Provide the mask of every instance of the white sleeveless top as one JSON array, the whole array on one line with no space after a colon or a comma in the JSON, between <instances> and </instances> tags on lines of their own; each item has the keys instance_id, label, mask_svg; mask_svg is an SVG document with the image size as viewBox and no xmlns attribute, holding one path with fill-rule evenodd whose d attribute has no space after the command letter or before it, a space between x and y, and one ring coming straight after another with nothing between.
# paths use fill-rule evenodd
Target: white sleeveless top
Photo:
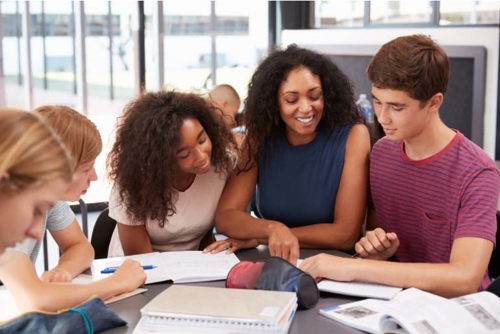
<instances>
[{"instance_id":1,"label":"white sleeveless top","mask_svg":"<svg viewBox=\"0 0 500 334\"><path fill-rule=\"evenodd\" d=\"M164 227L160 227L159 221L148 219L145 224L154 251L168 251L197 250L201 240L208 231L213 228L215 211L226 180L226 175L216 173L213 167L208 173L197 175L191 186L183 192L178 192L178 198L175 204L176 213L166 221ZM119 223L127 225L144 225L144 221L136 221L126 212L126 208L120 200L119 194L116 185L112 188L109 203L109 216ZM108 256L122 256L123 252L116 227L110 243Z\"/></svg>"}]
</instances>

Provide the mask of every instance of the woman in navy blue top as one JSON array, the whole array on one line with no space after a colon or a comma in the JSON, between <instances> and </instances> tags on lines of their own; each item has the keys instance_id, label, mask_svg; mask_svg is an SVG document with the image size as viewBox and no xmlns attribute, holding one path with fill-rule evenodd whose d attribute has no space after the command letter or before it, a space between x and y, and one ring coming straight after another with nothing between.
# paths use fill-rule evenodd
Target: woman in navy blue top
<instances>
[{"instance_id":1,"label":"woman in navy blue top","mask_svg":"<svg viewBox=\"0 0 500 334\"><path fill-rule=\"evenodd\" d=\"M351 249L359 238L365 214L368 184L368 159L370 148L370 134L355 106L353 92L349 80L329 58L318 53L292 45L285 50L276 51L270 55L259 65L250 82L245 111L246 117L247 136L242 147L238 167L228 180L216 211L216 227L218 231L232 238L230 251L268 243L270 255L279 256L295 263L299 255L299 247ZM255 218L246 209L253 197Z\"/></svg>"}]
</instances>

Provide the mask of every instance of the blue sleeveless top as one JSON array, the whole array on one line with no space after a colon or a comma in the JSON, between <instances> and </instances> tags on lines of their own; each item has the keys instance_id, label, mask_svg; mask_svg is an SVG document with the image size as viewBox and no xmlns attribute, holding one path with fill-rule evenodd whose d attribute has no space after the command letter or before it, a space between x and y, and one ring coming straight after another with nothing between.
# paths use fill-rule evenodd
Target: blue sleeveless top
<instances>
[{"instance_id":1,"label":"blue sleeveless top","mask_svg":"<svg viewBox=\"0 0 500 334\"><path fill-rule=\"evenodd\" d=\"M334 222L333 215L336 197L343 169L346 143L351 125L337 126L332 132L319 132L312 142L303 145L293 146L288 143L284 133L275 142L265 144L259 158L259 172L256 190L254 208L258 217L279 221L290 227L296 227L321 223Z\"/></svg>"}]
</instances>

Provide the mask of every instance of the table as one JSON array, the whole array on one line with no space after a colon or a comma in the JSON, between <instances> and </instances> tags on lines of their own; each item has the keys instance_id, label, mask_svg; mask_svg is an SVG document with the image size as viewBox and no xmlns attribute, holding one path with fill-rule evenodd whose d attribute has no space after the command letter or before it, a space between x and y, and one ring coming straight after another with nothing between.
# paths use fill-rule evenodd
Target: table
<instances>
[{"instance_id":1,"label":"table","mask_svg":"<svg viewBox=\"0 0 500 334\"><path fill-rule=\"evenodd\" d=\"M318 303L313 309L297 311L290 328L289 334L294 334L313 333L318 334L329 333L344 334L361 333L361 332L337 322L322 316L318 314L318 310L328 306L337 305L358 300L358 298L325 293L321 293L321 297ZM145 287L149 290L144 293L109 304L110 308L114 310L120 317L127 321L128 325L112 329L104 332L107 334L123 334L132 332L140 318L140 309L154 297L170 285L167 283L160 283L158 284L150 284ZM236 254L241 261L256 261L265 259L269 254L266 246L259 246L258 248L239 251ZM322 250L302 249L299 257L304 258L323 252L339 255L345 255L344 253L330 250ZM199 285L219 287L224 287L224 281L195 283L191 285Z\"/></svg>"}]
</instances>

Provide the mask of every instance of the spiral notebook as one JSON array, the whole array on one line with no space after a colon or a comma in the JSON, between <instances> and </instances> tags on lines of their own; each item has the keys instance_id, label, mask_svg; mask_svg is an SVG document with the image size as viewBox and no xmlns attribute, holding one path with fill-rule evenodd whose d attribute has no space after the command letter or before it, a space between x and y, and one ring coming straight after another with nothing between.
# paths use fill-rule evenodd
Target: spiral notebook
<instances>
[{"instance_id":1,"label":"spiral notebook","mask_svg":"<svg viewBox=\"0 0 500 334\"><path fill-rule=\"evenodd\" d=\"M137 334L165 332L172 333L271 333L287 333L294 316L297 305L297 298L294 292L271 291L247 289L234 289L213 287L178 285L172 285L153 299L141 309L141 318L133 333Z\"/></svg>"}]
</instances>

